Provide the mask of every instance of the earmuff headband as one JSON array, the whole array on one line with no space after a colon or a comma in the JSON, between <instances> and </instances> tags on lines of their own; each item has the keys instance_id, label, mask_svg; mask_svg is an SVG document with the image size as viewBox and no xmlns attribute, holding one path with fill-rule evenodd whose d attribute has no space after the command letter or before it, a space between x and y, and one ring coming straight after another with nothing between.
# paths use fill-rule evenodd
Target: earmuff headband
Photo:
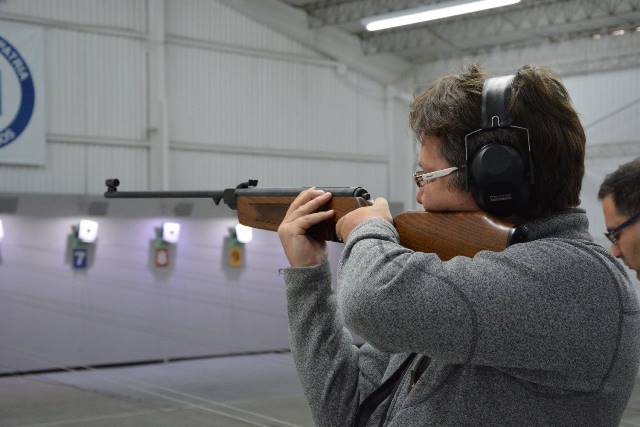
<instances>
[{"instance_id":1,"label":"earmuff headband","mask_svg":"<svg viewBox=\"0 0 640 427\"><path fill-rule=\"evenodd\" d=\"M512 118L508 111L509 104L512 90L512 83L514 79L515 75L510 75L487 79L483 85L481 119L481 129L486 130L502 127L509 127L512 123Z\"/></svg>"}]
</instances>

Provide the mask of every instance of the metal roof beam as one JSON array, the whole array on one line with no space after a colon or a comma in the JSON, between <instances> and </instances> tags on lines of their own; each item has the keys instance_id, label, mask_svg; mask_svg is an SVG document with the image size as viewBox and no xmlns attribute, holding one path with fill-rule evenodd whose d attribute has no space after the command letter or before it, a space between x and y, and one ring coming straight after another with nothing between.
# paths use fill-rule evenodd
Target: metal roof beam
<instances>
[{"instance_id":1,"label":"metal roof beam","mask_svg":"<svg viewBox=\"0 0 640 427\"><path fill-rule=\"evenodd\" d=\"M400 52L418 48L430 48L429 52L440 52L444 47L442 41L458 48L458 53L484 46L490 47L517 42L537 40L567 32L593 30L618 25L626 25L640 21L640 0L617 0L613 2L586 0L565 0L553 2L540 0L519 4L505 9L501 12L493 11L464 16L408 29L401 29L363 35L363 49L368 54L375 54L385 52Z\"/></svg>"},{"instance_id":2,"label":"metal roof beam","mask_svg":"<svg viewBox=\"0 0 640 427\"><path fill-rule=\"evenodd\" d=\"M413 66L408 62L394 55L387 54L371 57L363 54L359 38L334 28L309 29L306 15L303 11L276 0L219 0L220 2L253 19L258 22L292 38L302 44L340 62L350 68L382 84L390 84L401 78Z\"/></svg>"},{"instance_id":3,"label":"metal roof beam","mask_svg":"<svg viewBox=\"0 0 640 427\"><path fill-rule=\"evenodd\" d=\"M590 73L629 68L640 68L640 32L634 32L619 37L613 36L603 37L599 40L593 40L590 36L586 37L563 40L551 43L547 42L529 46L505 48L497 47L484 51L429 62L417 67L412 80L403 82L412 89L419 88L431 82L440 76L461 70L463 65L475 63L483 64L489 73L496 75L512 73L524 64L546 64L555 72L562 76Z\"/></svg>"}]
</instances>

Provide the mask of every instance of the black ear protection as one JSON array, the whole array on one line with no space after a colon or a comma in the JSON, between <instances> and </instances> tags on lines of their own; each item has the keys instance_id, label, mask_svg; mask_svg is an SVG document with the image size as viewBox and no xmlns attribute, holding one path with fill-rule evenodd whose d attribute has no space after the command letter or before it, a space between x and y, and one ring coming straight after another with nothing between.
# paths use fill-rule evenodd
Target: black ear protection
<instances>
[{"instance_id":1,"label":"black ear protection","mask_svg":"<svg viewBox=\"0 0 640 427\"><path fill-rule=\"evenodd\" d=\"M465 135L465 182L466 190L471 192L477 204L482 210L498 216L507 216L519 213L528 206L531 188L534 183L533 166L528 128L512 125L512 118L508 111L514 75L486 79L483 86L482 99L481 128ZM526 134L528 155L511 146L492 141L485 143L469 158L469 141L479 134L496 130L497 129L511 129Z\"/></svg>"}]
</instances>

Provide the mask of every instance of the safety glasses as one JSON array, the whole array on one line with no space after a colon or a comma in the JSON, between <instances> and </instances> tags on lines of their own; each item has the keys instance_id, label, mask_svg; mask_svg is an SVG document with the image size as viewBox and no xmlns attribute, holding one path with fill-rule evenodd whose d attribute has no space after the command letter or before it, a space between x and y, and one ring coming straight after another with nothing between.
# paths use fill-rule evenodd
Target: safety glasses
<instances>
[{"instance_id":1,"label":"safety glasses","mask_svg":"<svg viewBox=\"0 0 640 427\"><path fill-rule=\"evenodd\" d=\"M609 241L613 244L617 244L621 231L627 227L635 223L640 217L640 212L628 218L625 222L624 222L618 226L612 229L608 229L604 234Z\"/></svg>"},{"instance_id":2,"label":"safety glasses","mask_svg":"<svg viewBox=\"0 0 640 427\"><path fill-rule=\"evenodd\" d=\"M419 171L415 172L414 179L418 188L422 187L424 185L428 182L434 180L438 178L447 176L453 173L462 168L463 167L451 167L448 168L431 172Z\"/></svg>"}]
</instances>

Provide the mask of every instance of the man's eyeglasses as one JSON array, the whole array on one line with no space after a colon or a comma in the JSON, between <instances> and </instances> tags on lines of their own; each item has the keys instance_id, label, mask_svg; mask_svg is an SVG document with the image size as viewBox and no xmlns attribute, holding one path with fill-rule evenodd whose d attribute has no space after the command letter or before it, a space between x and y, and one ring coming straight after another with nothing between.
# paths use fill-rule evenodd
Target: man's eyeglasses
<instances>
[{"instance_id":1,"label":"man's eyeglasses","mask_svg":"<svg viewBox=\"0 0 640 427\"><path fill-rule=\"evenodd\" d=\"M612 244L617 244L621 231L627 227L635 223L640 217L640 212L628 218L625 222L624 222L618 226L612 229L608 229L604 234L607 238Z\"/></svg>"},{"instance_id":2,"label":"man's eyeglasses","mask_svg":"<svg viewBox=\"0 0 640 427\"><path fill-rule=\"evenodd\" d=\"M453 173L462 168L463 167L452 167L440 170L431 172L419 171L415 172L414 179L418 188L422 187L426 183L441 177L447 176Z\"/></svg>"}]
</instances>

